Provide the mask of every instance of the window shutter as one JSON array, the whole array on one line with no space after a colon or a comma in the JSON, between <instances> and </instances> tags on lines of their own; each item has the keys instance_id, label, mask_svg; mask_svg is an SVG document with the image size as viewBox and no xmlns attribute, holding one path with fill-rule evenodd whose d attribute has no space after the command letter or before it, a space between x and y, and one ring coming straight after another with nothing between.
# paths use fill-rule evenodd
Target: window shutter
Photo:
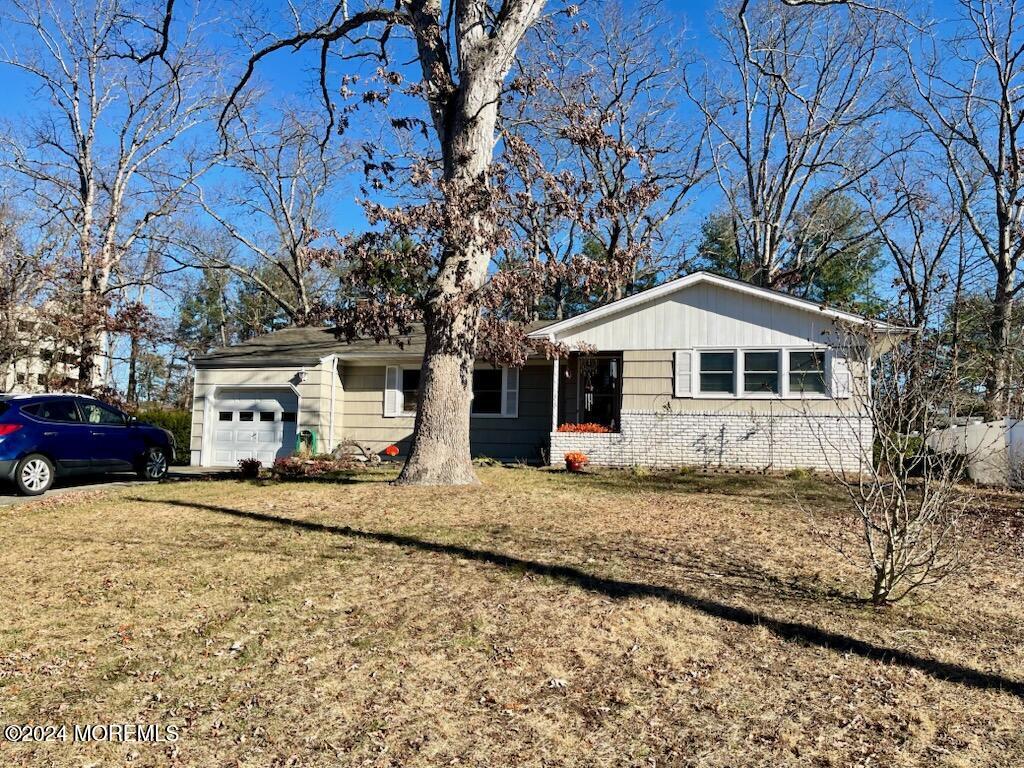
<instances>
[{"instance_id":1,"label":"window shutter","mask_svg":"<svg viewBox=\"0 0 1024 768\"><path fill-rule=\"evenodd\" d=\"M691 350L677 350L674 354L674 397L692 397L692 359L693 355Z\"/></svg>"},{"instance_id":2,"label":"window shutter","mask_svg":"<svg viewBox=\"0 0 1024 768\"><path fill-rule=\"evenodd\" d=\"M505 390L503 393L503 415L509 417L518 417L519 375L519 368L505 368L504 373Z\"/></svg>"},{"instance_id":3,"label":"window shutter","mask_svg":"<svg viewBox=\"0 0 1024 768\"><path fill-rule=\"evenodd\" d=\"M849 398L851 396L852 382L851 373L846 359L831 353L829 355L829 362L831 381L831 397L839 399Z\"/></svg>"},{"instance_id":4,"label":"window shutter","mask_svg":"<svg viewBox=\"0 0 1024 768\"><path fill-rule=\"evenodd\" d=\"M401 413L402 409L401 374L401 368L394 366L387 366L386 371L386 378L384 396L384 417L396 417Z\"/></svg>"}]
</instances>

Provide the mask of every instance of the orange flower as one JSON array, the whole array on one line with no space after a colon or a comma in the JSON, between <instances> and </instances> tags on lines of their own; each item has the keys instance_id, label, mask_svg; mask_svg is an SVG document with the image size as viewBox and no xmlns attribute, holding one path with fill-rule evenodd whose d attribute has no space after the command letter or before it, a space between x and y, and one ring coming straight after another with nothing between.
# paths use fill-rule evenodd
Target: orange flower
<instances>
[{"instance_id":1,"label":"orange flower","mask_svg":"<svg viewBox=\"0 0 1024 768\"><path fill-rule=\"evenodd\" d=\"M400 451L399 447L396 445L389 445L384 451L385 455L390 457L394 457L399 455Z\"/></svg>"},{"instance_id":2,"label":"orange flower","mask_svg":"<svg viewBox=\"0 0 1024 768\"><path fill-rule=\"evenodd\" d=\"M595 423L565 423L558 426L557 431L561 433L578 433L601 434L607 434L613 431L607 426Z\"/></svg>"}]
</instances>

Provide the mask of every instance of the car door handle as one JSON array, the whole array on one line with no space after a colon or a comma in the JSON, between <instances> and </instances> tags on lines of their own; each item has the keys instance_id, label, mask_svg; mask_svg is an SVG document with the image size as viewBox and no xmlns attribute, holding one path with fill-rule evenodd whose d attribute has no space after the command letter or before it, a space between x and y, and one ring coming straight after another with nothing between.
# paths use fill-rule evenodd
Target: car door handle
<instances>
[{"instance_id":1,"label":"car door handle","mask_svg":"<svg viewBox=\"0 0 1024 768\"><path fill-rule=\"evenodd\" d=\"M54 437L58 436L59 433L54 431L43 432L43 437Z\"/></svg>"},{"instance_id":2,"label":"car door handle","mask_svg":"<svg viewBox=\"0 0 1024 768\"><path fill-rule=\"evenodd\" d=\"M90 434L94 436L103 436L107 434L106 432L102 431L91 431Z\"/></svg>"}]
</instances>

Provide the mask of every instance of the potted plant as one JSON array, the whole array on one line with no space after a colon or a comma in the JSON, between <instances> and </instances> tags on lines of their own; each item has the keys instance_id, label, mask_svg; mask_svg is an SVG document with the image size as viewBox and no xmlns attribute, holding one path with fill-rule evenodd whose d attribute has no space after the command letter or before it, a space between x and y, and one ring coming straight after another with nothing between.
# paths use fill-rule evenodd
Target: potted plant
<instances>
[{"instance_id":1,"label":"potted plant","mask_svg":"<svg viewBox=\"0 0 1024 768\"><path fill-rule=\"evenodd\" d=\"M566 468L569 472L577 473L582 472L585 466L589 463L589 459L584 453L577 451L571 451L566 453L564 457Z\"/></svg>"}]
</instances>

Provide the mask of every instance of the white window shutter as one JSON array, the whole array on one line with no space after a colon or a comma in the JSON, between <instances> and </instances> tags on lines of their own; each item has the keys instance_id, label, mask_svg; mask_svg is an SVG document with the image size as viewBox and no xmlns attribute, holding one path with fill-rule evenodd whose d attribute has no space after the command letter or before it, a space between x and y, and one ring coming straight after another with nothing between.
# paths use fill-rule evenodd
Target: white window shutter
<instances>
[{"instance_id":1,"label":"white window shutter","mask_svg":"<svg viewBox=\"0 0 1024 768\"><path fill-rule=\"evenodd\" d=\"M693 355L691 350L677 350L674 354L674 397L692 397L692 361Z\"/></svg>"},{"instance_id":2,"label":"white window shutter","mask_svg":"<svg viewBox=\"0 0 1024 768\"><path fill-rule=\"evenodd\" d=\"M503 415L509 417L518 417L519 377L519 369L515 368L505 368L503 379L505 386L503 394Z\"/></svg>"},{"instance_id":3,"label":"white window shutter","mask_svg":"<svg viewBox=\"0 0 1024 768\"><path fill-rule=\"evenodd\" d=\"M843 399L851 397L852 381L851 373L846 359L830 352L829 357L830 362L831 394L832 398Z\"/></svg>"},{"instance_id":4,"label":"white window shutter","mask_svg":"<svg viewBox=\"0 0 1024 768\"><path fill-rule=\"evenodd\" d=\"M401 368L394 366L387 366L386 371L386 378L384 396L384 417L396 417L401 413L402 409L401 374Z\"/></svg>"}]
</instances>

